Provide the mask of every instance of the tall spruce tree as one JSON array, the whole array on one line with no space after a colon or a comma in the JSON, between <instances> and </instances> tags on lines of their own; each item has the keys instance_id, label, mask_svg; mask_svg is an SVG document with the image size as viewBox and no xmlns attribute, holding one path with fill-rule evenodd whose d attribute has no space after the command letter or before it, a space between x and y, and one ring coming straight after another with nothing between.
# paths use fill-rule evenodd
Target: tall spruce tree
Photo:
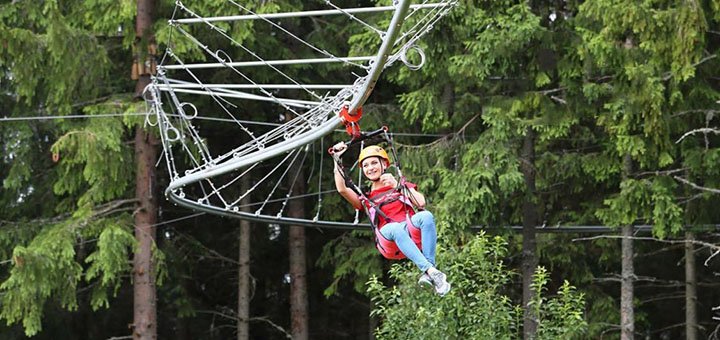
<instances>
[{"instance_id":1,"label":"tall spruce tree","mask_svg":"<svg viewBox=\"0 0 720 340\"><path fill-rule=\"evenodd\" d=\"M599 1L585 3L579 7L578 30L584 43L578 50L587 68L587 79L584 89L586 96L598 109L597 122L607 133L606 152L622 174L618 193L605 199L606 208L599 210L596 215L607 225L623 226L623 254L621 320L621 334L624 339L633 339L636 329L634 323L632 282L635 276L632 265L632 225L639 223L652 223L654 234L661 237L679 232L683 225L683 210L677 199L677 184L665 170L674 168L681 156L674 147L672 136L678 132L673 121L673 112L684 105L683 84L695 76L695 69L703 58L703 43L707 28L705 15L700 4L680 2L660 3L612 2ZM656 176L643 176L653 172Z\"/></svg>"},{"instance_id":2,"label":"tall spruce tree","mask_svg":"<svg viewBox=\"0 0 720 340\"><path fill-rule=\"evenodd\" d=\"M0 4L0 29L4 38L0 61L3 68L3 78L10 85L6 90L14 100L10 117L51 117L85 113L91 118L83 120L48 121L44 123L29 120L27 127L36 127L31 135L15 139L19 144L8 149L16 159L4 179L4 187L14 190L17 209L27 204L37 204L39 198L43 209L28 212L22 217L9 215L14 226L28 230L24 239L10 236L13 242L4 245L12 250L13 266L3 277L2 316L9 324L21 322L27 335L37 334L41 329L44 310L51 304L69 310L78 310L76 289L89 285L93 291L89 302L93 309L107 306L109 296L118 291L123 274L128 272L127 257L135 243L129 233L130 215L134 201L127 198L129 175L127 146L122 144L123 120L113 117L93 119L95 113L123 113L123 105L115 99L102 106L122 83L110 80L111 61L115 56L109 50L124 43L117 33L125 33L132 17L133 5L127 2L102 4L82 2L49 2L16 2ZM33 138L45 141L36 151L24 153L22 144L33 145ZM33 159L45 159L52 153L55 162L38 162ZM34 195L36 189L43 190Z\"/></svg>"}]
</instances>

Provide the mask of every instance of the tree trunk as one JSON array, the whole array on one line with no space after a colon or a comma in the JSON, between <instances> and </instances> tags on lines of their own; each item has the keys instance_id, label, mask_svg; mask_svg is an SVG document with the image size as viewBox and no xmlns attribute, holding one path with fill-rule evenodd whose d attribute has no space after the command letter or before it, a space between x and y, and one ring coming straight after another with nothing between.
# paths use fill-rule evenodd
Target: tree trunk
<instances>
[{"instance_id":1,"label":"tree trunk","mask_svg":"<svg viewBox=\"0 0 720 340\"><path fill-rule=\"evenodd\" d=\"M249 339L249 321L250 289L251 282L250 269L250 244L251 230L250 221L245 219L241 219L240 223L238 265L238 309L237 314L238 318L237 325L237 340L245 340ZM248 175L241 177L241 191L244 192L250 187L250 180ZM248 194L241 202L241 210L245 212L251 212L250 206L246 206L250 200Z\"/></svg>"},{"instance_id":2,"label":"tree trunk","mask_svg":"<svg viewBox=\"0 0 720 340\"><path fill-rule=\"evenodd\" d=\"M155 237L155 226L157 219L157 198L153 191L155 179L155 168L156 152L152 136L146 133L140 125L136 128L135 151L137 164L136 187L136 194L140 206L135 215L135 235L138 246L134 255L133 267L134 303L133 339L157 339L156 306L155 267L152 254Z\"/></svg>"},{"instance_id":3,"label":"tree trunk","mask_svg":"<svg viewBox=\"0 0 720 340\"><path fill-rule=\"evenodd\" d=\"M454 108L456 97L454 86L455 85L452 82L446 83L443 89L442 102L443 105L447 111L447 115L449 120L453 117L454 113Z\"/></svg>"},{"instance_id":4,"label":"tree trunk","mask_svg":"<svg viewBox=\"0 0 720 340\"><path fill-rule=\"evenodd\" d=\"M307 340L309 337L309 320L307 293L306 266L306 240L304 227L298 226L289 226L289 252L291 287L290 297L291 313L291 329L292 339L297 340ZM303 194L305 191L305 186L302 168L302 162L296 161L291 165L292 169L289 173L289 181L295 181L291 195ZM301 199L289 199L289 210L288 215L296 218L300 218L304 217L304 201ZM304 156L300 155L298 160Z\"/></svg>"},{"instance_id":5,"label":"tree trunk","mask_svg":"<svg viewBox=\"0 0 720 340\"><path fill-rule=\"evenodd\" d=\"M155 228L157 212L157 198L153 191L155 179L155 168L156 152L152 135L146 133L140 125L136 128L135 153L137 163L136 186L136 197L138 198L140 207L135 214L135 235L138 246L134 255L133 266L134 304L133 339L157 339L156 304L155 267L152 254L155 237Z\"/></svg>"},{"instance_id":6,"label":"tree trunk","mask_svg":"<svg viewBox=\"0 0 720 340\"><path fill-rule=\"evenodd\" d=\"M621 285L621 339L626 340L634 339L634 319L633 298L634 300L633 283L634 269L633 258L634 254L633 249L633 241L631 238L633 235L633 225L627 225L622 227L622 262Z\"/></svg>"},{"instance_id":7,"label":"tree trunk","mask_svg":"<svg viewBox=\"0 0 720 340\"><path fill-rule=\"evenodd\" d=\"M534 294L534 292L531 286L534 276L534 272L537 266L536 247L536 227L538 223L535 190L535 168L534 164L535 158L534 146L535 138L535 132L529 127L524 138L521 154L521 163L520 167L526 184L526 193L522 208L523 220L523 239L522 262L523 290L523 339L534 339L537 329L537 316L534 314L533 309L529 304Z\"/></svg>"},{"instance_id":8,"label":"tree trunk","mask_svg":"<svg viewBox=\"0 0 720 340\"><path fill-rule=\"evenodd\" d=\"M622 258L621 281L621 340L629 340L634 338L634 311L633 307L634 291L634 266L633 262L634 258L633 243L632 237L633 235L633 225L626 225L622 227ZM626 180L632 172L632 160L630 156L626 155L623 160L624 165L623 170L623 180Z\"/></svg>"},{"instance_id":9,"label":"tree trunk","mask_svg":"<svg viewBox=\"0 0 720 340\"><path fill-rule=\"evenodd\" d=\"M300 226L290 226L289 230L290 246L290 266L291 288L291 312L292 334L292 339L303 340L307 340L309 335L308 324L308 309L307 292L306 269L305 228ZM301 202L299 199L295 201Z\"/></svg>"},{"instance_id":10,"label":"tree trunk","mask_svg":"<svg viewBox=\"0 0 720 340\"><path fill-rule=\"evenodd\" d=\"M697 284L696 275L695 248L692 242L695 238L692 232L686 232L685 255L685 261L686 301L686 340L696 340L698 327L697 322L697 311L696 307L697 299Z\"/></svg>"},{"instance_id":11,"label":"tree trunk","mask_svg":"<svg viewBox=\"0 0 720 340\"><path fill-rule=\"evenodd\" d=\"M136 197L139 202L139 208L135 213L135 235L138 246L134 255L133 266L134 303L133 338L147 340L157 338L156 293L155 278L155 266L152 255L155 236L155 226L157 219L157 197L154 192L155 176L155 164L157 156L156 146L158 141L153 135L146 132L141 125L136 128L135 143L135 156L137 164L136 181ZM136 42L145 41L153 42L151 30L154 4L152 0L138 0L137 6L136 29ZM135 94L138 98L143 90L150 82L150 73L140 74L136 85Z\"/></svg>"}]
</instances>

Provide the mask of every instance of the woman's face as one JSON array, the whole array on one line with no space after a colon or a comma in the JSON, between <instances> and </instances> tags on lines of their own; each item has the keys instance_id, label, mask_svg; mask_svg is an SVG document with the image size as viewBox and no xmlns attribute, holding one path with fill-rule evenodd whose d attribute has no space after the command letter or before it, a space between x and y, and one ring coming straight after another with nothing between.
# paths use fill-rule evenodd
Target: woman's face
<instances>
[{"instance_id":1,"label":"woman's face","mask_svg":"<svg viewBox=\"0 0 720 340\"><path fill-rule=\"evenodd\" d=\"M378 157L371 157L364 159L361 165L363 173L369 180L374 181L378 180L383 173L383 161Z\"/></svg>"}]
</instances>

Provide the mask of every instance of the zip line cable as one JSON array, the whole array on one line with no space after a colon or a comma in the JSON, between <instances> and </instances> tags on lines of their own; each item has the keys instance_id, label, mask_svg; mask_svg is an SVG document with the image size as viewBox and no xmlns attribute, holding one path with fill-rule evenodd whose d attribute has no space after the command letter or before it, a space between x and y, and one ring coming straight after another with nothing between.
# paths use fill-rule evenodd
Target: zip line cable
<instances>
[{"instance_id":1,"label":"zip line cable","mask_svg":"<svg viewBox=\"0 0 720 340\"><path fill-rule=\"evenodd\" d=\"M585 233L592 234L617 233L621 231L621 228L602 225L570 225L566 226L538 226L534 228L537 233L564 234L580 234ZM471 226L469 229L476 232L483 231L501 231L506 230L516 232L522 232L524 226ZM196 213L161 222L151 225L153 227L171 224L180 221L202 216L209 213L204 212ZM720 231L720 224L711 224L696 227L698 230L707 232ZM633 229L635 233L647 233L652 232L652 225L634 225ZM369 230L369 225L363 224L356 224L347 229L365 230ZM306 227L313 227L308 225L300 225Z\"/></svg>"}]
</instances>

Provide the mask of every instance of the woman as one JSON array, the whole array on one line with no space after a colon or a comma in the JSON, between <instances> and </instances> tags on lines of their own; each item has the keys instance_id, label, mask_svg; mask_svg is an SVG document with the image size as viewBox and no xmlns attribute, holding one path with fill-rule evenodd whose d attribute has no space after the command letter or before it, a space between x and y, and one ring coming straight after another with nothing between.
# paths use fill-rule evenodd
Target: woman
<instances>
[{"instance_id":1,"label":"woman","mask_svg":"<svg viewBox=\"0 0 720 340\"><path fill-rule=\"evenodd\" d=\"M375 230L378 249L385 258L392 259L409 258L423 272L417 282L421 285L432 285L440 296L445 296L452 286L446 281L446 275L435 268L435 253L437 234L433 215L428 210L415 213L414 208L424 209L425 197L416 190L416 185L408 182L403 184L407 189L405 196L401 192L394 175L384 172L390 165L388 154L383 148L374 145L365 148L360 152L359 161L363 174L372 183L369 192L361 196L347 186L339 164L335 163L334 176L337 191L356 209L366 208ZM333 147L335 153L338 157L347 150L347 146L343 141Z\"/></svg>"}]
</instances>

